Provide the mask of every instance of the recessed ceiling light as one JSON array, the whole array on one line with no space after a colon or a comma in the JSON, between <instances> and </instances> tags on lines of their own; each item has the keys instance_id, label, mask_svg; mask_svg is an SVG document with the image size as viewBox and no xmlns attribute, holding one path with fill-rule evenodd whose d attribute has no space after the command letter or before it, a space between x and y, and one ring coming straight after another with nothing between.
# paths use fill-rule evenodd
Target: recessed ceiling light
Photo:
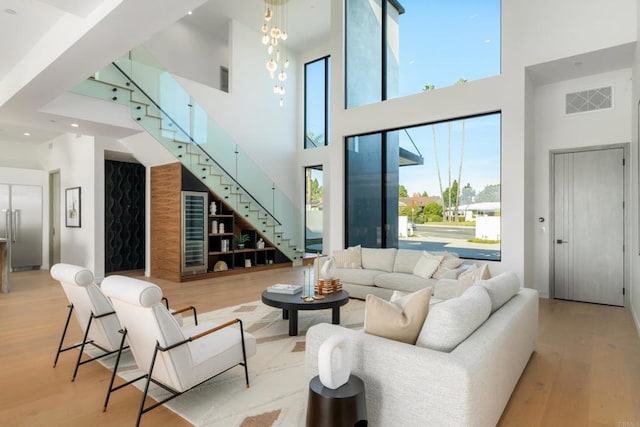
<instances>
[{"instance_id":1,"label":"recessed ceiling light","mask_svg":"<svg viewBox=\"0 0 640 427\"><path fill-rule=\"evenodd\" d=\"M24 132L23 135L25 136L29 136L32 135L28 132Z\"/></svg>"},{"instance_id":2,"label":"recessed ceiling light","mask_svg":"<svg viewBox=\"0 0 640 427\"><path fill-rule=\"evenodd\" d=\"M17 13L14 9L6 8L4 9L5 13L12 15L16 15Z\"/></svg>"},{"instance_id":3,"label":"recessed ceiling light","mask_svg":"<svg viewBox=\"0 0 640 427\"><path fill-rule=\"evenodd\" d=\"M188 12L188 15L192 15L192 11L190 9Z\"/></svg>"},{"instance_id":4,"label":"recessed ceiling light","mask_svg":"<svg viewBox=\"0 0 640 427\"><path fill-rule=\"evenodd\" d=\"M76 128L80 126L76 123L72 123L70 126Z\"/></svg>"}]
</instances>

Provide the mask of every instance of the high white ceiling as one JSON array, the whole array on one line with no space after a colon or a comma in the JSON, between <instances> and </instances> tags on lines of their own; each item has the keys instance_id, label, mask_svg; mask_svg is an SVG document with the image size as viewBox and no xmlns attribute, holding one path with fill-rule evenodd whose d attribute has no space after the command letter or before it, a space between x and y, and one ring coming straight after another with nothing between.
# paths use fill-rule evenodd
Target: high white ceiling
<instances>
[{"instance_id":1,"label":"high white ceiling","mask_svg":"<svg viewBox=\"0 0 640 427\"><path fill-rule=\"evenodd\" d=\"M118 138L137 132L136 126L127 125L122 111L101 109L94 101L68 95L66 91L87 76L127 50L142 43L154 34L181 19L188 19L192 24L222 40L227 40L227 22L231 17L258 32L263 20L264 0L0 0L0 85L9 72L37 46L47 42L52 31L61 19L80 23L108 1L117 4L114 12L100 20L98 24L46 68L8 102L0 106L0 140L19 142L44 142L69 131L71 122L80 124L76 131L87 134ZM631 66L635 44L631 44L526 67L536 86ZM312 48L317 42L328 39L330 28L330 0L290 0L288 6L288 48L297 53ZM186 15L190 6L194 8L192 15ZM24 137L24 132L32 133L29 137ZM88 113L99 111L99 115Z\"/></svg>"},{"instance_id":2,"label":"high white ceiling","mask_svg":"<svg viewBox=\"0 0 640 427\"><path fill-rule=\"evenodd\" d=\"M52 89L60 85L59 72L51 72L44 76L41 72L38 84L54 94L47 99L47 94L37 88L22 91L0 109L0 140L19 142L41 143L69 131L71 122L81 125L74 130L87 134L119 138L138 131L135 126L125 126L122 120L122 112L114 110L109 114L92 101L70 96L61 88L56 92ZM0 0L0 82L37 44L47 40L47 34L62 17L80 21L90 15L105 0ZM263 23L264 0L210 0L193 10L192 15L181 14L174 17L174 22L181 18L189 19L192 24L222 40L227 40L227 21L232 18L257 31ZM287 45L292 51L303 51L319 40L328 37L330 25L330 0L290 0L288 7L289 37ZM131 13L111 24L125 29L129 26L142 26L150 24L139 18L143 15ZM83 46L83 54L76 54L76 61L85 59L89 53L94 57L101 54L89 46ZM122 0L122 3L132 4L137 3L152 7L158 3L153 0ZM174 3L202 4L202 0L182 0ZM118 37L125 39L128 35L126 30L118 31ZM105 56L96 69L113 59ZM67 67L80 65L69 60ZM87 113L90 111L100 111L99 115ZM23 132L30 132L30 136L26 137ZM145 37L153 36L153 31Z\"/></svg>"}]
</instances>

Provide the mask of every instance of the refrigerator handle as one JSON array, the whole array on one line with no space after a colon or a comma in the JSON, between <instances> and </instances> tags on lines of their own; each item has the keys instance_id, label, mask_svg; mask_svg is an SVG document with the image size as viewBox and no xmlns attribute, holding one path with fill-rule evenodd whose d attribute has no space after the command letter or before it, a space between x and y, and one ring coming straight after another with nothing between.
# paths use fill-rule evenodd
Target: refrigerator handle
<instances>
[{"instance_id":1,"label":"refrigerator handle","mask_svg":"<svg viewBox=\"0 0 640 427\"><path fill-rule=\"evenodd\" d=\"M18 228L17 223L19 212L19 210L13 210L12 221L12 225L11 223L12 229L12 233L11 231L12 237L12 243L16 243L17 239L17 233Z\"/></svg>"},{"instance_id":2,"label":"refrigerator handle","mask_svg":"<svg viewBox=\"0 0 640 427\"><path fill-rule=\"evenodd\" d=\"M3 236L4 238L9 239L10 237L10 215L11 211L8 209L4 209L6 210L3 210L5 214L5 236Z\"/></svg>"}]
</instances>

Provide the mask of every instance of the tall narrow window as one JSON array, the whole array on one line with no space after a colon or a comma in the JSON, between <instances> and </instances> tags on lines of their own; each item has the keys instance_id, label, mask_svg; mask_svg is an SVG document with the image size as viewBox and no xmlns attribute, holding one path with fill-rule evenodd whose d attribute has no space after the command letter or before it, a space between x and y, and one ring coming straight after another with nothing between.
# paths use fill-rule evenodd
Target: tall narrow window
<instances>
[{"instance_id":1,"label":"tall narrow window","mask_svg":"<svg viewBox=\"0 0 640 427\"><path fill-rule=\"evenodd\" d=\"M501 0L474 1L470 0L346 0L346 108L373 103L392 98L414 94L426 90L448 86L464 81L480 79L500 73L500 55L501 35L500 30Z\"/></svg>"},{"instance_id":2,"label":"tall narrow window","mask_svg":"<svg viewBox=\"0 0 640 427\"><path fill-rule=\"evenodd\" d=\"M313 148L328 145L329 141L329 88L330 66L330 57L327 56L306 64L305 65L305 91L304 148Z\"/></svg>"},{"instance_id":3,"label":"tall narrow window","mask_svg":"<svg viewBox=\"0 0 640 427\"><path fill-rule=\"evenodd\" d=\"M323 177L322 166L318 165L305 168L305 252L310 253L322 253L323 247Z\"/></svg>"}]
</instances>

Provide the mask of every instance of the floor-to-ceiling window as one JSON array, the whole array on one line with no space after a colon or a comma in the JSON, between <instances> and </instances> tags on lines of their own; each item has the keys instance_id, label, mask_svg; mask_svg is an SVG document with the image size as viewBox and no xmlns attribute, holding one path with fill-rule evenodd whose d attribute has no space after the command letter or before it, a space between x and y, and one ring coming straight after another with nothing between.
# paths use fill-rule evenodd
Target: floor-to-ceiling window
<instances>
[{"instance_id":1,"label":"floor-to-ceiling window","mask_svg":"<svg viewBox=\"0 0 640 427\"><path fill-rule=\"evenodd\" d=\"M492 113L371 134L347 137L345 152L346 164L346 241L348 246L360 244L366 247L396 247L408 249L457 252L462 258L500 260L501 222L501 113Z\"/></svg>"},{"instance_id":2,"label":"floor-to-ceiling window","mask_svg":"<svg viewBox=\"0 0 640 427\"><path fill-rule=\"evenodd\" d=\"M501 0L346 0L346 104L348 108L372 103L499 74L500 70Z\"/></svg>"},{"instance_id":3,"label":"floor-to-ceiling window","mask_svg":"<svg viewBox=\"0 0 640 427\"><path fill-rule=\"evenodd\" d=\"M312 253L322 253L323 245L323 171L321 165L305 167L305 252Z\"/></svg>"}]
</instances>

